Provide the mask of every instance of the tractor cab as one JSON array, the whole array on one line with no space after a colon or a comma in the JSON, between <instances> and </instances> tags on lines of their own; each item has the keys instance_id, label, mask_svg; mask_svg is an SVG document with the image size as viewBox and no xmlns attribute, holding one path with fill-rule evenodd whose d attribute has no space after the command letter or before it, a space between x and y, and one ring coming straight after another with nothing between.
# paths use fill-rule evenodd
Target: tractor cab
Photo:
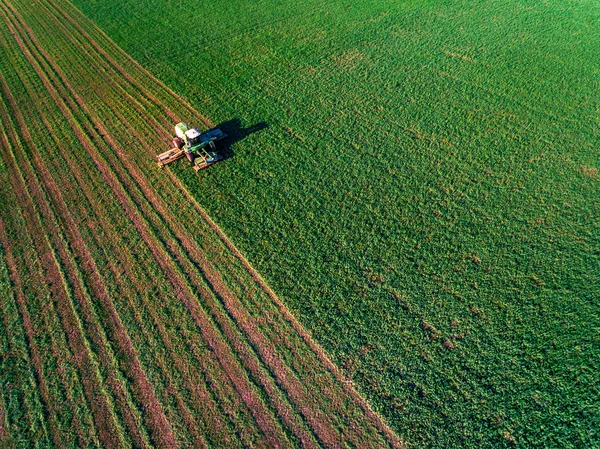
<instances>
[{"instance_id":1,"label":"tractor cab","mask_svg":"<svg viewBox=\"0 0 600 449\"><path fill-rule=\"evenodd\" d=\"M195 128L189 129L185 123L180 123L175 126L175 132L176 136L173 140L174 148L157 156L159 166L162 167L172 162L185 156L193 166L194 170L199 170L223 159L223 156L217 152L215 142L223 139L228 136L217 127L201 133Z\"/></svg>"},{"instance_id":2,"label":"tractor cab","mask_svg":"<svg viewBox=\"0 0 600 449\"><path fill-rule=\"evenodd\" d=\"M192 149L197 146L201 145L203 142L202 135L198 130L194 128L195 129L190 129L185 132L187 147L188 151L193 151Z\"/></svg>"}]
</instances>

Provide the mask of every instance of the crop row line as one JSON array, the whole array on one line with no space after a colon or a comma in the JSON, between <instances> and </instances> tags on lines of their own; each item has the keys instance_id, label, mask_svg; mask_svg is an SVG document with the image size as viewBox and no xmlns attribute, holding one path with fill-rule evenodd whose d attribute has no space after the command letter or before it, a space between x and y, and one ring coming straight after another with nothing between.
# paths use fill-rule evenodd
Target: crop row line
<instances>
[{"instance_id":1,"label":"crop row line","mask_svg":"<svg viewBox=\"0 0 600 449\"><path fill-rule=\"evenodd\" d=\"M72 171L78 174L78 178L80 179L81 171L80 163L69 163L67 164ZM122 262L122 265L128 272L130 269L129 265L123 259L123 252L117 251L113 255L117 255ZM162 359L161 359L156 362L162 363L162 374L170 378L169 373ZM116 270L113 257L109 257L108 262L115 274ZM197 425L192 425L193 421L188 420L187 424L192 432L196 431ZM135 307L131 307L136 317L138 324L141 325L141 321ZM183 413L184 417L189 418L189 410L180 407L180 411ZM82 191L85 191L89 201L94 201L95 205L98 203L97 199L93 199L89 198L89 194L85 188L82 188ZM117 233L111 232L111 239L114 238L118 239L120 237ZM157 326L161 324L154 313L154 320ZM85 186L87 181L80 182L81 187ZM54 138L56 144L61 145L57 138ZM181 399L180 395L177 395L177 399L179 400L181 406ZM72 152L67 152L64 154L71 156ZM200 441L199 435L196 435L196 440ZM173 388L172 391L178 391L178 388ZM102 215L102 210L97 212ZM133 281L130 285L136 285ZM106 213L105 217L109 215ZM190 383L188 377L188 384ZM127 284L125 281L123 284Z\"/></svg>"},{"instance_id":2,"label":"crop row line","mask_svg":"<svg viewBox=\"0 0 600 449\"><path fill-rule=\"evenodd\" d=\"M192 195L172 171L166 171L172 182L181 190L203 219L217 234L225 244L241 262L255 280L269 296L278 307L283 316L290 322L295 330L301 335L303 339L315 353L320 361L333 373L335 377L377 426L382 433L397 447L402 447L402 442L370 407L361 395L357 392L355 387L331 361L323 349L314 341L310 335L300 324L245 257L229 239L224 232L199 204ZM200 115L193 107L182 98L171 91L167 86L150 74L134 60L117 46L112 41L103 31L97 30L106 40L112 43L113 47L121 51L122 55L140 71L170 94L190 112L200 119L208 126L212 126L208 120ZM68 15L65 8L59 8L53 0L46 0L51 4L88 39L89 43L103 55L115 67L123 74L128 74L124 69L101 48L77 22ZM155 101L155 97L149 96L147 91L140 87L140 91L144 93L147 97Z\"/></svg>"},{"instance_id":3,"label":"crop row line","mask_svg":"<svg viewBox=\"0 0 600 449\"><path fill-rule=\"evenodd\" d=\"M62 279L56 266L52 266L53 261L56 265L56 255L51 248L47 246L47 237L36 224L38 219L34 216L34 211L33 201L29 195L24 179L17 166L14 151L8 145L13 160L8 159L8 155L4 153L5 161L11 180L11 184L17 192L17 197L19 204L19 208L25 220L29 235L40 236L33 241L39 259L50 281L58 287L62 286ZM58 430L55 406L55 402L51 400L44 374L38 349L35 345L35 339L29 314L23 296L24 289L18 271L17 265L12 256L13 248L5 234L4 246L8 248L7 253L7 261L14 274L14 281L17 287L16 292L22 317L32 352L32 360L36 369L38 381L44 402L44 407L47 412L50 430L52 434L54 443L60 446L61 440ZM3 96L6 96L6 86L2 77L0 79L2 83ZM3 104L2 109L3 119L9 119ZM63 294L55 288L55 298L57 293L62 296ZM70 342L73 342L73 335L68 334ZM78 328L74 327L71 331L73 333Z\"/></svg>"},{"instance_id":4,"label":"crop row line","mask_svg":"<svg viewBox=\"0 0 600 449\"><path fill-rule=\"evenodd\" d=\"M77 177L81 186L85 186L88 181L81 181L81 164L76 162L68 162L68 167ZM160 332L164 338L165 334L160 321L157 317L155 312L153 312L154 321ZM123 261L122 265L128 272L130 268L126 262L122 259L123 255L119 250L112 254L120 258L119 259ZM118 240L120 237L118 233L111 232L110 239L114 238ZM188 376L187 381L189 390L193 392L196 388L189 388L192 383ZM73 152L65 151L64 156L69 158L72 156ZM89 201L94 201L94 204L98 204L97 199L91 198L88 196ZM109 214L103 214L101 209L96 212L101 216L106 216ZM51 134L53 136L55 144L60 145L60 141ZM109 263L116 273L116 270L110 258L109 259ZM186 372L180 362L179 364L182 372ZM187 416L189 412L185 412L185 409L179 409ZM135 314L138 316L138 324L142 320L139 318L139 314ZM169 346L168 339L164 342ZM176 366L179 359L175 358ZM168 371L162 373L168 376ZM180 395L177 395L178 400L181 400ZM52 128L46 123L49 130ZM82 189L88 195L87 190ZM135 309L133 306L132 308L135 313ZM193 423L189 422L187 423L191 425ZM195 429L192 426L192 431ZM210 413L209 417L213 415ZM110 228L109 231L113 231ZM163 371L165 368L163 365Z\"/></svg>"},{"instance_id":5,"label":"crop row line","mask_svg":"<svg viewBox=\"0 0 600 449\"><path fill-rule=\"evenodd\" d=\"M35 18L44 33L59 30L69 44L59 58L69 65L72 83L56 60L45 50L36 33L9 1L3 9L13 36L60 112L69 124L108 187L140 236L146 248L164 272L176 296L185 306L235 389L242 398L270 444L284 444L292 433L305 447L341 447L343 440L359 445L364 431L353 425L343 430L332 423L339 418L334 414L345 409L345 401L351 398L367 415L362 424L371 422L392 446L401 447L401 443L330 361L245 258L201 207L177 177L169 169L159 184L169 185L197 211L208 228L193 224L183 226L148 179L148 163L133 164L117 135L119 125L130 125L129 139L133 134L149 154L154 149L143 137L146 133L155 135L163 125L150 110L156 108L175 120L176 115L131 74L124 69L72 18L52 0L38 3L44 13ZM98 304L108 307L106 345L110 346L109 334L115 337L117 353L134 358L133 365L124 366L124 374L132 381L143 371L125 327L115 310L91 252L91 244L102 252L102 241L106 237L120 241L119 233L110 229L102 236L88 237L87 245L80 232L67 231L62 240L75 240L74 251L82 261L80 277L84 289L86 278L92 291L100 293ZM285 318L281 324L270 314L259 320L250 315L244 305L190 234L190 229L207 233L206 229L214 231L224 245L276 307L277 315ZM114 261L105 253L107 269L116 277L122 272L133 282L121 290L126 293L124 301L143 337L153 349L158 340L147 328L133 301L137 296L157 327L161 342L176 366L185 367L186 363L177 354L155 308L144 297L136 282L141 276L130 270L128 255L116 250ZM33 160L45 189L53 199L55 220L69 229L77 224L72 213L60 211L66 204L38 154ZM67 152L61 156L79 185L93 215L102 222L102 208L94 206L95 196L84 187L92 183L92 176L80 167L81 156ZM307 379L319 379L318 371L308 360L314 357L334 376L332 386L319 382L319 395L307 390ZM276 345L283 345L293 354L292 340L285 335L289 327L297 333L304 344L298 353L302 360L284 361ZM74 86L81 80L95 81L91 73L94 69L106 75L105 84L83 97ZM197 423L178 393L178 409L188 426ZM152 416L144 415L154 439L158 416L168 422L166 409ZM145 398L139 385L132 390L141 405L148 400L161 407L155 392ZM154 361L163 378L171 385L172 379L163 360ZM57 147L61 148L59 135L52 133L52 124L44 117L43 122ZM184 375L180 384L189 392L197 391L190 376ZM188 112L200 116L189 104L181 102ZM203 388L204 396L194 396L196 400L210 401ZM203 366L202 373L205 377L207 363L194 356ZM252 304L259 304L261 295L255 293ZM216 419L208 428L222 424ZM160 82L164 92L172 93ZM264 393L270 406L263 402ZM69 269L77 269L75 261ZM196 432L196 441L203 441ZM307 356L300 356L308 348Z\"/></svg>"}]
</instances>

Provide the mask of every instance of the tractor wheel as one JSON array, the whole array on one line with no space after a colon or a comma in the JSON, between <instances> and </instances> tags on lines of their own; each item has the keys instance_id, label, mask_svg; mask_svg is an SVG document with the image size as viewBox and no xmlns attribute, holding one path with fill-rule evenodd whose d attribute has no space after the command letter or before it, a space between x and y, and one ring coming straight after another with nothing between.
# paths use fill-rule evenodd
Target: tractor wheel
<instances>
[{"instance_id":1,"label":"tractor wheel","mask_svg":"<svg viewBox=\"0 0 600 449\"><path fill-rule=\"evenodd\" d=\"M177 138L173 138L173 141L172 141L175 148L181 149L183 147L184 143L182 139L175 137Z\"/></svg>"},{"instance_id":2,"label":"tractor wheel","mask_svg":"<svg viewBox=\"0 0 600 449\"><path fill-rule=\"evenodd\" d=\"M190 152L187 152L185 153L188 160L192 165L194 164L195 156L194 154Z\"/></svg>"}]
</instances>

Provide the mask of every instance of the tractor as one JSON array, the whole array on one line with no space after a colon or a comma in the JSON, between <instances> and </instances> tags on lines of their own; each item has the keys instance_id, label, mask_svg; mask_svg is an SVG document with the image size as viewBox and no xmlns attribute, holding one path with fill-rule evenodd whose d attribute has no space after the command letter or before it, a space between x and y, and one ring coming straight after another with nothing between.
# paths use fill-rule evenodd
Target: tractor
<instances>
[{"instance_id":1,"label":"tractor","mask_svg":"<svg viewBox=\"0 0 600 449\"><path fill-rule=\"evenodd\" d=\"M218 128L214 128L204 132L200 132L195 128L188 129L186 123L180 123L175 126L175 131L176 137L172 139L173 148L168 151L158 155L158 164L161 168L168 164L185 156L196 171L203 169L223 159L222 155L218 153L215 143L227 137L225 133Z\"/></svg>"}]
</instances>

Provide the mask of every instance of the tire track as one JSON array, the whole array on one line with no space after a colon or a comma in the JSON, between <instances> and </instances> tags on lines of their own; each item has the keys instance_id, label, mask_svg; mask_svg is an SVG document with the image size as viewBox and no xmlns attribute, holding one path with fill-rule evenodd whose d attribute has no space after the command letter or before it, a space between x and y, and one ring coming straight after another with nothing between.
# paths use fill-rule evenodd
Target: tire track
<instances>
[{"instance_id":1,"label":"tire track","mask_svg":"<svg viewBox=\"0 0 600 449\"><path fill-rule=\"evenodd\" d=\"M58 433L58 427L48 388L43 373L41 360L38 349L35 345L35 336L23 295L24 290L19 274L18 265L12 255L12 247L3 227L0 227L0 236L3 245L7 250L7 264L10 269L12 280L16 287L16 295L20 313L31 352L31 359L36 371L36 376L49 423L53 441L57 447L61 447L62 443ZM24 197L27 189L22 179L18 174L18 170L6 156L3 151L4 160L11 180L11 185L15 187L18 201L22 207L28 200ZM39 241L37 253L45 256L39 258L40 262L52 263L54 259L50 249L39 252ZM0 111L4 123L11 123L3 102L0 102ZM33 219L26 209L21 209L22 217L30 219L25 221L28 227L32 226ZM118 447L110 443L114 440L105 434L100 434L101 439L105 442L107 447ZM96 423L104 424L108 413L100 418L99 410L95 410ZM6 96L6 86L0 73L0 79L3 96ZM30 229L29 235L45 235L40 231L36 234L37 229ZM57 286L63 284L59 274L55 282ZM74 349L74 333L68 336ZM10 149L10 144L5 140L5 148ZM11 151L14 160L14 153L11 149L6 151Z\"/></svg>"},{"instance_id":2,"label":"tire track","mask_svg":"<svg viewBox=\"0 0 600 449\"><path fill-rule=\"evenodd\" d=\"M104 129L100 128L102 125L98 123L95 123L95 127L99 129L100 133L105 135L105 137L107 133L104 132ZM115 147L115 143L112 143L113 148ZM118 148L117 151L119 151Z\"/></svg>"},{"instance_id":3,"label":"tire track","mask_svg":"<svg viewBox=\"0 0 600 449\"><path fill-rule=\"evenodd\" d=\"M281 364L281 362L277 361L274 362L272 356L270 359L271 365L276 364L280 374L280 378L288 379L291 377L289 372L286 367ZM321 425L324 420L323 417L313 417L313 421L314 425ZM310 413L311 410L316 410L312 407L308 407L310 408L305 408L304 412L305 414ZM301 386L297 382L294 386L295 390L293 391L300 391ZM254 345L262 348L261 344L264 345L265 343L264 337L258 345ZM330 438L328 443L329 445L333 444L333 440ZM137 168L135 167L128 166L128 169L131 170ZM233 295L229 294L229 299L231 299ZM296 401L298 401L300 397L296 396ZM191 248L187 247L187 249L189 253ZM213 271L213 282L215 279ZM274 353L271 349L270 354ZM179 236L177 237L181 239L183 237ZM143 138L139 140L143 142ZM114 147L114 143L110 145ZM123 153L120 150L119 153ZM221 284L223 283L217 280ZM248 331L248 328L245 329ZM264 357L264 350L263 355ZM239 309L239 307L236 308Z\"/></svg>"},{"instance_id":4,"label":"tire track","mask_svg":"<svg viewBox=\"0 0 600 449\"><path fill-rule=\"evenodd\" d=\"M54 132L51 126L42 112L40 110L40 115L45 125L49 135L50 135L54 142L58 147L62 147L62 142L54 134ZM71 171L80 175L80 168L78 164L74 164L68 163L69 169L73 170ZM193 420L187 420L187 424L191 429L193 431L198 427ZM117 274L118 270L115 269L114 265L111 258L109 258L109 264L113 270L113 273ZM180 408L180 412L186 417L190 416L189 415L189 410ZM169 379L170 373L163 364L163 374ZM198 434L196 437L197 445L200 445L201 438ZM44 99L40 98L39 100L35 101L34 100L34 104L39 104L38 101L43 103ZM66 150L65 154L70 156L71 152L67 151ZM88 196L88 201L95 201ZM173 388L172 391L178 391L178 388ZM79 185L84 186L86 182L84 182ZM116 253L120 256L122 256L122 253ZM141 322L138 314L138 322ZM101 246L101 241L97 243ZM113 234L113 237L118 237ZM124 266L128 266L125 263ZM158 321L157 324L161 324ZM83 187L81 190L84 191ZM88 193L86 191L86 196ZM188 382L189 384L189 377Z\"/></svg>"}]
</instances>

